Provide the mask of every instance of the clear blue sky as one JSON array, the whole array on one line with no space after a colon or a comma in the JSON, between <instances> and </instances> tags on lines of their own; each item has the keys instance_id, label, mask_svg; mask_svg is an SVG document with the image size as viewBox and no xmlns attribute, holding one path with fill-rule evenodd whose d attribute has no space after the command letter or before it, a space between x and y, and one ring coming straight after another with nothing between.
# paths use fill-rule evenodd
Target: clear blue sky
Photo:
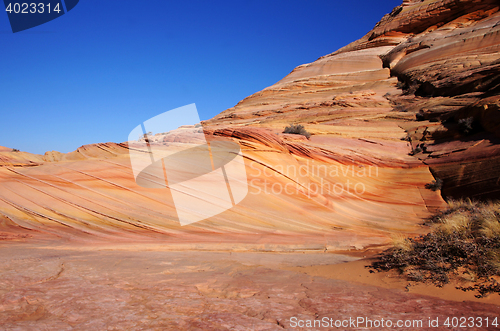
<instances>
[{"instance_id":1,"label":"clear blue sky","mask_svg":"<svg viewBox=\"0 0 500 331\"><path fill-rule=\"evenodd\" d=\"M196 104L202 120L209 119L244 98L278 81L298 65L311 62L363 36L387 13L403 1L399 0L306 1L302 0L272 1L189 1L149 0L145 1L115 0L80 0L79 4L70 12L55 20L29 30L12 34L6 13L0 14L1 65L0 74L0 119L3 125L0 131L0 145L40 154L50 150L69 152L84 144L126 141L129 132L138 124L151 117L168 110L192 103Z\"/></svg>"}]
</instances>

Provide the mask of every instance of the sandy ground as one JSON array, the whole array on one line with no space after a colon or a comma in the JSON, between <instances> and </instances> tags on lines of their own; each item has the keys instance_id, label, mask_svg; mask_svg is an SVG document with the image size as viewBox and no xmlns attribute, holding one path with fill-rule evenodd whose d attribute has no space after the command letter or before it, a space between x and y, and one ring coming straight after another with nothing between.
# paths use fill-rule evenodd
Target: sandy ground
<instances>
[{"instance_id":1,"label":"sandy ground","mask_svg":"<svg viewBox=\"0 0 500 331\"><path fill-rule=\"evenodd\" d=\"M434 285L407 281L403 279L395 272L370 272L370 268L366 268L371 264L372 259L362 259L335 265L316 265L304 267L303 266L288 268L285 269L301 272L313 276L342 280L380 287L390 289L396 289L401 291L429 296L452 301L472 301L497 305L500 306L500 295L496 294L492 294L485 298L475 298L475 292L466 292L456 289L456 286L471 286L465 284L456 282L448 284L440 288Z\"/></svg>"},{"instance_id":2,"label":"sandy ground","mask_svg":"<svg viewBox=\"0 0 500 331\"><path fill-rule=\"evenodd\" d=\"M90 247L55 247L39 245L10 243L0 246L0 330L284 330L317 330L339 329L335 327L299 328L294 319L309 321L326 319L334 321L360 317L364 318L392 320L422 320L423 326L409 329L437 329L428 327L428 320L438 318L442 323L446 317L477 317L494 319L500 312L498 302L492 300L480 302L462 301L450 296L445 300L435 296L421 295L413 285L406 293L401 282L366 272L363 267L366 261L348 255L325 253L263 253L142 250L136 245L133 250ZM363 329L364 324L356 327L340 329Z\"/></svg>"}]
</instances>

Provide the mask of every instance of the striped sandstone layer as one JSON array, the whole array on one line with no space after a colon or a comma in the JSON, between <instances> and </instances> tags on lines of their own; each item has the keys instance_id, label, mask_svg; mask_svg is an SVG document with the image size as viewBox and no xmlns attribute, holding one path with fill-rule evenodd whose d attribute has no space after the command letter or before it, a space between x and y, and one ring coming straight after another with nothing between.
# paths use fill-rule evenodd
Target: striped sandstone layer
<instances>
[{"instance_id":1,"label":"striped sandstone layer","mask_svg":"<svg viewBox=\"0 0 500 331\"><path fill-rule=\"evenodd\" d=\"M193 249L330 250L360 248L387 243L394 233L417 234L426 230L420 226L422 219L445 204L439 193L424 188L434 178L433 173L444 180L443 193L457 196L466 193L475 196L498 196L499 160L498 72L500 15L495 1L444 1L406 1L383 18L371 32L361 39L312 63L299 66L281 81L249 97L210 120L202 123L207 138L232 140L240 144L247 172L250 193L241 203L229 210L200 222L181 227L178 223L170 189L144 189L136 184L130 166L129 145L109 143L84 146L69 154L50 152L43 156L0 149L0 217L2 238L15 240L44 239L75 240L91 243L115 241L152 242ZM158 133L154 138L158 145L190 144L191 128L186 127L167 134ZM298 135L282 134L288 124L303 124L312 135L310 139ZM472 117L473 127L466 136L462 131L458 120ZM422 144L423 153L408 154Z\"/></svg>"}]
</instances>

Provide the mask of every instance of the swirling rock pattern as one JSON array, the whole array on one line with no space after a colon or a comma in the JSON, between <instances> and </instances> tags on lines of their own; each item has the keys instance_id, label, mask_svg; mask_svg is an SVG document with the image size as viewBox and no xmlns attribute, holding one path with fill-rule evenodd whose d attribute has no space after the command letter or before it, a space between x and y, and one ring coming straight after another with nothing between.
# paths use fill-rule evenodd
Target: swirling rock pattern
<instances>
[{"instance_id":1,"label":"swirling rock pattern","mask_svg":"<svg viewBox=\"0 0 500 331\"><path fill-rule=\"evenodd\" d=\"M421 295L406 286L407 294L390 286L395 280L390 278L374 283L361 283L361 273L331 279L331 270L351 268L343 263L357 259L339 252L365 249L374 251L389 242L394 234L414 235L426 232L421 220L445 205L441 192L424 188L436 177L442 178L444 196L500 197L499 33L500 19L498 0L404 0L363 38L312 63L299 66L281 81L251 96L200 126L186 127L152 136L149 142L161 149L200 144L201 129L208 140L232 140L241 146L250 192L240 204L218 215L184 226L179 224L170 189L150 189L136 185L128 151L137 148L134 142L86 145L67 155L52 151L40 156L0 146L0 263L0 324L4 329L97 330L271 330L294 329L290 318L310 319L360 317L397 320L423 320L422 330L430 330L427 320L439 318L442 326L447 317L474 317L494 319L498 314L498 299L471 303L471 293L441 299L434 289ZM302 124L312 137L282 132L290 124Z\"/></svg>"},{"instance_id":2,"label":"swirling rock pattern","mask_svg":"<svg viewBox=\"0 0 500 331\"><path fill-rule=\"evenodd\" d=\"M500 15L497 1L461 0L428 0L424 1L406 1L387 15L363 38L312 63L299 66L279 82L251 96L202 124L208 139L230 139L240 144L247 168L250 191L242 203L224 213L185 227L179 226L169 190L147 190L136 185L130 167L127 144L107 143L83 146L73 153L47 152L45 156L0 149L0 216L3 238L14 240L56 239L85 241L159 241L180 247L229 249L286 250L300 249L327 250L360 248L387 243L394 232L417 234L426 231L420 225L423 218L445 204L439 193L424 188L436 176L444 179L443 194L454 196L496 197L499 193L499 153L498 76ZM166 145L189 142L189 128L181 128L172 133L155 135L154 143ZM302 124L312 137L281 133L288 124ZM460 120L471 118L470 131L465 136Z\"/></svg>"}]
</instances>

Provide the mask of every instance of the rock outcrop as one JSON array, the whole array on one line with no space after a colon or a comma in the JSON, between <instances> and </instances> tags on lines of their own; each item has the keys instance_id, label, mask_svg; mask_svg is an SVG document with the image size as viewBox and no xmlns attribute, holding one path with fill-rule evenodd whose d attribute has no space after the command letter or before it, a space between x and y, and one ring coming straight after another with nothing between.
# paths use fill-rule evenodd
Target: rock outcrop
<instances>
[{"instance_id":1,"label":"rock outcrop","mask_svg":"<svg viewBox=\"0 0 500 331\"><path fill-rule=\"evenodd\" d=\"M300 66L278 83L251 96L206 123L210 125L257 126L280 132L288 123L303 123L314 136L311 142L329 135L358 139L373 138L375 134L385 142L396 137L398 133L381 130L390 125L403 129L409 152L423 150L412 157L430 168L433 174L443 180L443 195L449 197L500 198L499 148L500 126L499 96L500 90L500 18L498 1L456 0L437 1L406 1L387 15L363 38L310 64ZM385 154L381 159L389 162L394 156ZM343 153L344 157L350 158L353 153ZM372 148L375 152L379 145Z\"/></svg>"},{"instance_id":2,"label":"rock outcrop","mask_svg":"<svg viewBox=\"0 0 500 331\"><path fill-rule=\"evenodd\" d=\"M442 194L446 196L498 197L500 193L499 77L500 19L499 6L496 1L460 0L427 0L423 1L406 1L387 15L365 37L312 63L299 66L281 81L249 97L210 120L202 123L207 139L225 139L237 142L241 147L247 169L249 194L240 204L223 213L200 222L183 227L179 225L169 189L145 189L136 184L130 167L129 144L101 144L85 146L70 154L51 152L43 156L0 150L0 216L3 238L14 239L27 235L39 238L60 238L89 241L104 240L153 241L194 248L281 250L301 249L324 250L361 248L387 243L394 233L422 234L421 220L445 204L440 191L426 190L425 185L438 177L444 181ZM152 143L164 146L189 142L185 127L175 132L155 135ZM311 135L309 139L300 135L282 133L289 124L302 124Z\"/></svg>"}]
</instances>

